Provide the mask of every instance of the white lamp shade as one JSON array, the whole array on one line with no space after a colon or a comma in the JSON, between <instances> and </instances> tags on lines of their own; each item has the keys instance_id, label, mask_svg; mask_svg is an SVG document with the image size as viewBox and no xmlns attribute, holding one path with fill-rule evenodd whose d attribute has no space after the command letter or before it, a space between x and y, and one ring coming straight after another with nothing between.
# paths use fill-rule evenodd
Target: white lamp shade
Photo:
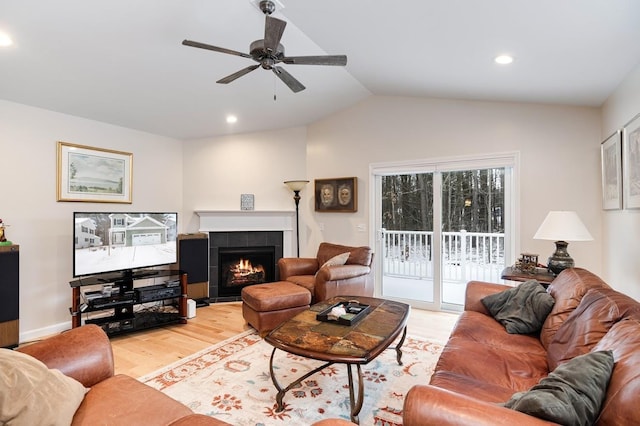
<instances>
[{"instance_id":1,"label":"white lamp shade","mask_svg":"<svg viewBox=\"0 0 640 426\"><path fill-rule=\"evenodd\" d=\"M287 181L283 182L288 186L290 190L295 191L301 191L306 185L310 181L306 180L289 180L291 181Z\"/></svg>"},{"instance_id":2,"label":"white lamp shade","mask_svg":"<svg viewBox=\"0 0 640 426\"><path fill-rule=\"evenodd\" d=\"M593 238L575 211L550 211L538 229L533 238L538 239L557 241L591 241Z\"/></svg>"}]
</instances>

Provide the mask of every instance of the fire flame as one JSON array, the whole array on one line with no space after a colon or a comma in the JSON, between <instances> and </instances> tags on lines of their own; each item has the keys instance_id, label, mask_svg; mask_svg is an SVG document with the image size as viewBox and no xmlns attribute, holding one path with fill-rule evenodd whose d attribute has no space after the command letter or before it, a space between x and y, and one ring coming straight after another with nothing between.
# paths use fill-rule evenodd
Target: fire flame
<instances>
[{"instance_id":1,"label":"fire flame","mask_svg":"<svg viewBox=\"0 0 640 426\"><path fill-rule=\"evenodd\" d=\"M242 259L242 257L239 261L231 270L235 275L242 276L250 274L256 274L254 273L264 272L264 268L260 265L254 267L248 259Z\"/></svg>"}]
</instances>

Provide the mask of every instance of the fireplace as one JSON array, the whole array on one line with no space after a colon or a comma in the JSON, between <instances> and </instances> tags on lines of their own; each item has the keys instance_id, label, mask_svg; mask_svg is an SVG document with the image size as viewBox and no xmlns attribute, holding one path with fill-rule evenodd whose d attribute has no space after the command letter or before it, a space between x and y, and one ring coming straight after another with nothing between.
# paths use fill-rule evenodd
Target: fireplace
<instances>
[{"instance_id":1,"label":"fireplace","mask_svg":"<svg viewBox=\"0 0 640 426\"><path fill-rule=\"evenodd\" d=\"M265 247L220 247L218 250L219 262L218 275L218 297L233 296L240 296L242 288L251 285L275 281L275 246L267 246Z\"/></svg>"},{"instance_id":2,"label":"fireplace","mask_svg":"<svg viewBox=\"0 0 640 426\"><path fill-rule=\"evenodd\" d=\"M283 231L234 231L232 232L209 232L209 258L210 266L209 299L211 303L220 302L237 301L241 300L241 291L243 287L262 282L272 282L278 280L277 260L283 257Z\"/></svg>"}]
</instances>

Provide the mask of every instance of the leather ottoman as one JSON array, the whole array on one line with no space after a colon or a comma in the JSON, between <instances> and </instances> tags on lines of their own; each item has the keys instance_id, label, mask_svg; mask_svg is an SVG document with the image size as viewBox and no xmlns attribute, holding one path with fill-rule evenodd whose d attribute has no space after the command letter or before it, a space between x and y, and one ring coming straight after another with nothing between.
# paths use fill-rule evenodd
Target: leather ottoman
<instances>
[{"instance_id":1,"label":"leather ottoman","mask_svg":"<svg viewBox=\"0 0 640 426\"><path fill-rule=\"evenodd\" d=\"M311 293L305 288L286 281L279 281L277 282L253 285L243 288L241 293L242 301L242 311L244 319L263 336L276 327L281 323L306 310L310 307L311 297Z\"/></svg>"}]
</instances>

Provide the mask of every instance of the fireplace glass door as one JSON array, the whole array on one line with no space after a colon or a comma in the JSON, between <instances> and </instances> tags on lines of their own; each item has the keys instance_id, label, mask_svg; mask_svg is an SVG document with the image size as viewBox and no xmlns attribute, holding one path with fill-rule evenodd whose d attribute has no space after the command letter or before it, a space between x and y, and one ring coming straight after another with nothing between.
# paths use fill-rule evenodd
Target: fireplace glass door
<instances>
[{"instance_id":1,"label":"fireplace glass door","mask_svg":"<svg viewBox=\"0 0 640 426\"><path fill-rule=\"evenodd\" d=\"M235 248L231 247L219 249L219 296L239 296L242 288L251 285L275 281L275 247L249 247Z\"/></svg>"}]
</instances>

